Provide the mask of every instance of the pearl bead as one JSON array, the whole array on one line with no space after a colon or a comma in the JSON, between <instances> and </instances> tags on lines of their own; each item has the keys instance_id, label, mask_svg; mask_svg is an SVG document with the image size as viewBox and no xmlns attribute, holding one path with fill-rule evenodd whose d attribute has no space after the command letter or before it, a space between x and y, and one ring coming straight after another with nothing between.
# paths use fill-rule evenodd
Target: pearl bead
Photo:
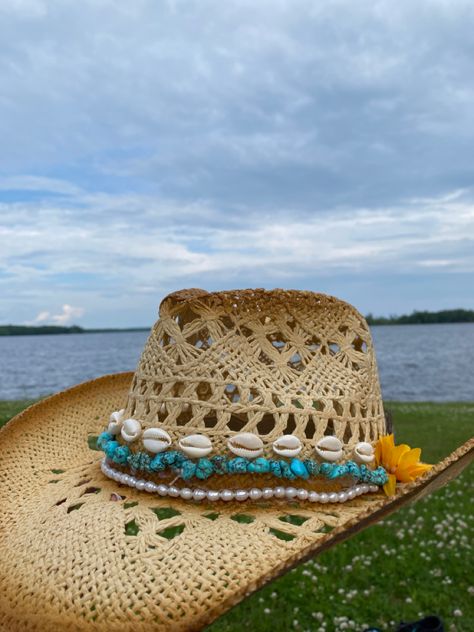
<instances>
[{"instance_id":1,"label":"pearl bead","mask_svg":"<svg viewBox=\"0 0 474 632\"><path fill-rule=\"evenodd\" d=\"M116 470L109 465L105 457L100 464L101 471L107 476L123 485L134 487L138 490L153 493L157 493L163 496L180 497L186 500L192 499L199 501L206 499L214 502L220 499L227 502L234 499L241 502L247 499L254 500L276 498L307 500L311 502L330 503L338 502L342 503L355 498L356 496L370 492L380 492L379 486L366 483L357 485L339 492L321 493L300 488L278 486L274 488L268 487L262 489L258 488L234 490L209 490L182 488L162 484L158 485L154 482L143 479L139 479L135 476Z\"/></svg>"},{"instance_id":2,"label":"pearl bead","mask_svg":"<svg viewBox=\"0 0 474 632\"><path fill-rule=\"evenodd\" d=\"M245 501L249 496L249 492L246 490L240 489L242 490L236 490L235 493L235 499L240 502Z\"/></svg>"},{"instance_id":3,"label":"pearl bead","mask_svg":"<svg viewBox=\"0 0 474 632\"><path fill-rule=\"evenodd\" d=\"M200 501L206 498L206 492L203 490L201 489L197 489L193 491L193 500L198 501Z\"/></svg>"},{"instance_id":4,"label":"pearl bead","mask_svg":"<svg viewBox=\"0 0 474 632\"><path fill-rule=\"evenodd\" d=\"M192 497L193 496L193 492L188 488L182 488L180 491L180 495L182 499L186 500L190 500Z\"/></svg>"},{"instance_id":5,"label":"pearl bead","mask_svg":"<svg viewBox=\"0 0 474 632\"><path fill-rule=\"evenodd\" d=\"M228 502L234 499L234 492L230 490L222 490L220 493L220 497L223 501Z\"/></svg>"}]
</instances>

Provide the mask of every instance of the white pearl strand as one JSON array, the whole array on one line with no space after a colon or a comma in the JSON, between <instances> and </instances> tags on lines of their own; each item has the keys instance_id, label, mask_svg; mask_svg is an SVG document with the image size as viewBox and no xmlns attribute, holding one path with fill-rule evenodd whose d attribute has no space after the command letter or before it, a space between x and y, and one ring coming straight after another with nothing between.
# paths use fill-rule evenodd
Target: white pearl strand
<instances>
[{"instance_id":1,"label":"white pearl strand","mask_svg":"<svg viewBox=\"0 0 474 632\"><path fill-rule=\"evenodd\" d=\"M378 486L365 484L357 485L342 491L329 493L312 491L300 488L278 486L273 488L267 487L262 489L258 488L231 490L227 489L221 490L209 490L185 488L179 488L172 485L160 484L135 477L131 475L117 471L109 466L104 458L101 463L101 469L104 475L121 484L151 493L156 493L161 496L179 497L185 500L202 501L200 500L216 501L221 500L227 502L234 500L239 501L268 499L272 498L306 500L310 502L329 503L343 503L365 493L380 491Z\"/></svg>"}]
</instances>

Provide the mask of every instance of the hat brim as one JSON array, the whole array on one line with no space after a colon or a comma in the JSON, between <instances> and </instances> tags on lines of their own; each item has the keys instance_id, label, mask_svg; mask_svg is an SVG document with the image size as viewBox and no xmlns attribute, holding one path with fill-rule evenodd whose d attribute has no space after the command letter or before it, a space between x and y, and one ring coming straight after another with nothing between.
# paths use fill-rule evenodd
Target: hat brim
<instances>
[{"instance_id":1,"label":"hat brim","mask_svg":"<svg viewBox=\"0 0 474 632\"><path fill-rule=\"evenodd\" d=\"M370 494L342 504L312 505L305 503L193 503L155 496L124 487L102 475L100 468L101 453L88 448L88 438L100 433L111 411L123 407L133 373L120 373L89 381L39 402L14 418L0 432L0 629L47 631L59 629L108 631L195 630L202 628L254 591L301 562L347 538L408 503L434 491L459 474L474 457L474 440L467 442L416 482L403 486L392 499L380 494ZM299 515L301 525L279 520L286 515ZM245 513L245 523L235 517Z\"/></svg>"}]
</instances>

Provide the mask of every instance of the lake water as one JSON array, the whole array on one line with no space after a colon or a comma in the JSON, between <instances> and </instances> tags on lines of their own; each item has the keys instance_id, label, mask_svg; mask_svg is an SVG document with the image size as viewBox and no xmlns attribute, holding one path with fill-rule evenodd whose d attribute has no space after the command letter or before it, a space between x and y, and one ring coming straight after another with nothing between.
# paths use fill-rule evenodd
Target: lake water
<instances>
[{"instance_id":1,"label":"lake water","mask_svg":"<svg viewBox=\"0 0 474 632\"><path fill-rule=\"evenodd\" d=\"M407 401L474 401L474 324L449 324L445 325L421 325L381 326L372 328L384 399ZM104 374L134 369L147 338L148 332L110 333L0 337L0 399L14 399L31 398L58 391L78 383Z\"/></svg>"}]
</instances>

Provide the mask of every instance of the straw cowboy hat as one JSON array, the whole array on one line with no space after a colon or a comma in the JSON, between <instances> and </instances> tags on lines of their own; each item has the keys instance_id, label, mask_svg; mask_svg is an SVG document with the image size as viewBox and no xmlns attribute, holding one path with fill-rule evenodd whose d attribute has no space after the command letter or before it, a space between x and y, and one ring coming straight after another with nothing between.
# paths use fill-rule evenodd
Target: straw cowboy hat
<instances>
[{"instance_id":1,"label":"straw cowboy hat","mask_svg":"<svg viewBox=\"0 0 474 632\"><path fill-rule=\"evenodd\" d=\"M365 528L405 504L444 485L466 466L474 454L472 440L432 468L420 462L420 450L396 445L385 420L372 342L366 321L351 305L332 297L309 292L274 290L242 290L211 293L195 289L172 293L161 302L159 319L152 330L135 373L108 374L43 400L14 418L0 433L0 629L9 631L94 630L101 631L198 630L245 597L293 566ZM300 525L278 519L290 514L304 517Z\"/></svg>"}]
</instances>

